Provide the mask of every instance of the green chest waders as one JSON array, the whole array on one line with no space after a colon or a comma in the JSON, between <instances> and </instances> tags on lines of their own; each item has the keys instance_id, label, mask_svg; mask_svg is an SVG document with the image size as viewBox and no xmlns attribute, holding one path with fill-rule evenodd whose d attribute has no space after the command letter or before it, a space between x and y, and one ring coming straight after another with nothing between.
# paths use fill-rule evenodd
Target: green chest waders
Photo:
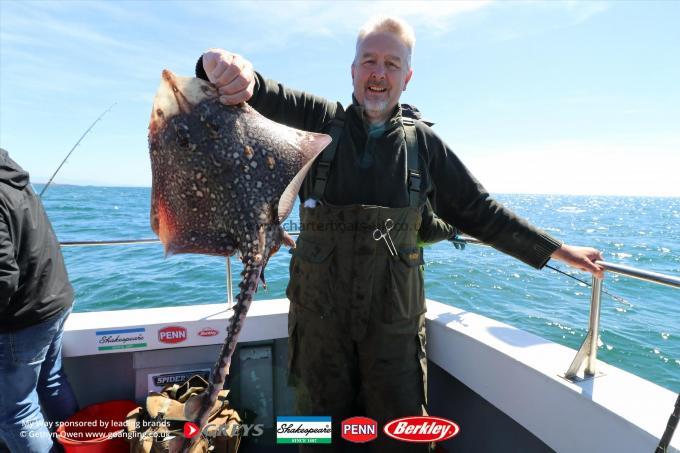
<instances>
[{"instance_id":1,"label":"green chest waders","mask_svg":"<svg viewBox=\"0 0 680 453\"><path fill-rule=\"evenodd\" d=\"M378 421L380 427L390 420L404 416L423 414L426 396L426 371L424 319L425 303L421 265L422 256L416 240L422 216L419 204L420 177L414 123L404 120L408 157L407 184L411 206L400 208L358 205L342 206L319 205L314 208L301 208L301 233L290 264L290 280L286 293L291 302L289 317L289 360L290 382L296 389L297 412L301 415L331 415L336 429L344 418L363 414ZM428 446L398 443L381 434L374 445L379 451L426 451ZM334 149L325 151L319 164L314 192L323 194L325 179L319 192L319 177L326 178ZM334 432L334 446L343 452L349 444L342 444L338 432ZM339 134L332 133L335 143ZM317 448L309 445L305 450Z\"/></svg>"}]
</instances>

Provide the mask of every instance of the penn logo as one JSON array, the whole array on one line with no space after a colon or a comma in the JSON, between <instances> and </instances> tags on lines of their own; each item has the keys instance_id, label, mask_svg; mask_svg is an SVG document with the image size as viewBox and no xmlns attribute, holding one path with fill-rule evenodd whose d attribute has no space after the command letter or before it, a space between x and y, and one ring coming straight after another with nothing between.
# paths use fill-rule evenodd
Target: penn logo
<instances>
[{"instance_id":1,"label":"penn logo","mask_svg":"<svg viewBox=\"0 0 680 453\"><path fill-rule=\"evenodd\" d=\"M158 331L158 339L160 342L172 344L183 342L187 339L187 329L181 326L169 326L163 328Z\"/></svg>"},{"instance_id":2,"label":"penn logo","mask_svg":"<svg viewBox=\"0 0 680 453\"><path fill-rule=\"evenodd\" d=\"M358 417L352 417L343 421L341 425L341 437L348 441L356 443L364 443L377 439L377 422L371 418L356 416Z\"/></svg>"},{"instance_id":3,"label":"penn logo","mask_svg":"<svg viewBox=\"0 0 680 453\"><path fill-rule=\"evenodd\" d=\"M443 418L428 416L415 416L402 418L391 421L384 426L384 433L395 439L408 442L440 442L451 438L458 434L460 430L457 424L449 420Z\"/></svg>"}]
</instances>

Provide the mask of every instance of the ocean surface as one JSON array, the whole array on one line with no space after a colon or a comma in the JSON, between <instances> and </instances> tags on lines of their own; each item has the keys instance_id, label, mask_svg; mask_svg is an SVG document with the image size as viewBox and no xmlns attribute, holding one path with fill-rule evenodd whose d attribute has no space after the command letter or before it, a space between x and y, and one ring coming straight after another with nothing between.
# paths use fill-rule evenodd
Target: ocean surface
<instances>
[{"instance_id":1,"label":"ocean surface","mask_svg":"<svg viewBox=\"0 0 680 453\"><path fill-rule=\"evenodd\" d=\"M496 319L576 350L587 333L590 287L546 268L539 271L488 247L470 245L462 252L445 241L425 249L427 297ZM595 246L603 251L605 260L680 277L680 198L497 194L496 199L568 244ZM179 255L165 258L160 244L64 248L64 255L76 294L75 312L217 303L226 300L225 263L224 258L193 255ZM680 393L680 290L608 273L603 288L625 300L620 302L603 293L601 313L601 342L597 358ZM108 240L154 238L149 223L150 189L65 186L53 185L45 194L44 203L60 241ZM289 254L282 250L272 258L266 270L268 289L259 291L255 301L283 297L288 278ZM566 269L561 263L550 262L554 265L590 283L590 275ZM235 286L242 266L235 259L232 267ZM293 211L289 225L297 225L297 211Z\"/></svg>"}]
</instances>

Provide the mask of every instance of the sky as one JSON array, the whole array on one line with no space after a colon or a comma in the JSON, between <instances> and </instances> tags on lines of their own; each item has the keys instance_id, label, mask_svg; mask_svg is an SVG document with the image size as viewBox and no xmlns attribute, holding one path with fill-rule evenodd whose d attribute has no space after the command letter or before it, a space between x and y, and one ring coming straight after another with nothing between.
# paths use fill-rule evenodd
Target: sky
<instances>
[{"instance_id":1,"label":"sky","mask_svg":"<svg viewBox=\"0 0 680 453\"><path fill-rule=\"evenodd\" d=\"M83 140L56 177L55 183L127 186L151 186L147 131L153 99L164 67L180 75L193 75L196 59L208 48L219 47L244 55L261 74L292 87L346 103L351 101L350 66L357 32L363 23L378 14L400 15L414 26L417 40L413 57L414 76L401 100L419 107L439 134L491 193L600 194L680 197L680 1L578 1L332 2L132 1L0 1L0 145L31 174L33 182L46 181L90 124L114 102L114 106Z\"/></svg>"}]
</instances>

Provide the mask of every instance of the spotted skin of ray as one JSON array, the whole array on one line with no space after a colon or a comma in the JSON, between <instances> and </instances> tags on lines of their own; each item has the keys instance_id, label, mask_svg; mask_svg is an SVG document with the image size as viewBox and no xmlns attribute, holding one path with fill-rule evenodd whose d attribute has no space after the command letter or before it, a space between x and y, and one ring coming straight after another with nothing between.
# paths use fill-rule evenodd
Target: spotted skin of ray
<instances>
[{"instance_id":1,"label":"spotted skin of ray","mask_svg":"<svg viewBox=\"0 0 680 453\"><path fill-rule=\"evenodd\" d=\"M272 253L279 249L283 236L281 223L292 209L292 203L312 162L330 141L330 136L296 130L266 119L246 104L227 106L220 104L215 86L198 79L177 76L164 69L152 110L149 132L149 146L152 172L151 225L164 245L166 255L181 253L198 253L223 256L241 255L244 266L232 316L229 321L225 341L210 376L208 390L187 400L185 408L187 418L204 427L209 413L227 379L232 357L260 278Z\"/></svg>"}]
</instances>

